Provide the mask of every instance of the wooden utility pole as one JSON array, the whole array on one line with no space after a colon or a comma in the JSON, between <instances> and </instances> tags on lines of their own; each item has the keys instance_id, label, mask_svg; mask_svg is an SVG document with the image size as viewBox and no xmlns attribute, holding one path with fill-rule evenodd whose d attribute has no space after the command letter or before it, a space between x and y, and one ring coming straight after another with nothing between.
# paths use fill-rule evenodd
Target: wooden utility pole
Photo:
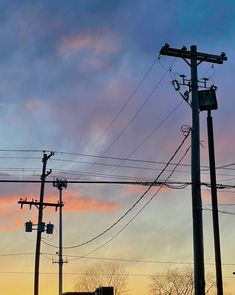
<instances>
[{"instance_id":1,"label":"wooden utility pole","mask_svg":"<svg viewBox=\"0 0 235 295\"><path fill-rule=\"evenodd\" d=\"M213 125L213 121L211 115L211 111L208 111L207 123L208 135L209 158L210 168L211 189L212 203L213 224L214 234L214 241L215 255L216 269L217 285L218 295L223 295L222 271L221 262L220 238L219 231L219 226L218 207L217 196L216 175L215 159L214 144Z\"/></svg>"},{"instance_id":2,"label":"wooden utility pole","mask_svg":"<svg viewBox=\"0 0 235 295\"><path fill-rule=\"evenodd\" d=\"M55 154L51 152L48 156L44 151L42 162L43 162L43 164L41 178L40 200L39 206L38 217L38 226L36 243L35 260L35 264L34 283L34 295L38 295L39 293L39 268L40 258L41 240L41 232L40 228L42 224L43 217L44 195L45 183L46 177L53 171L46 171L46 167L48 159Z\"/></svg>"},{"instance_id":3,"label":"wooden utility pole","mask_svg":"<svg viewBox=\"0 0 235 295\"><path fill-rule=\"evenodd\" d=\"M193 44L188 51L186 47L180 49L170 48L169 44L165 44L160 51L160 54L170 56L182 58L191 68L191 84L192 100L191 104L192 110L192 130L191 167L192 193L192 205L193 227L194 262L194 273L195 295L205 295L205 284L204 261L203 234L202 208L201 191L200 166L200 128L199 115L198 92L198 82L197 67L202 61L207 62L221 64L228 59L224 53L220 55L212 55L210 54L197 52L197 47ZM220 278L217 273L217 281L222 286L222 274ZM218 293L218 295L222 295L224 293Z\"/></svg>"},{"instance_id":4,"label":"wooden utility pole","mask_svg":"<svg viewBox=\"0 0 235 295\"><path fill-rule=\"evenodd\" d=\"M67 188L67 182L66 180L58 179L58 178L54 181L53 186L59 189L59 204L61 205L59 208L59 250L58 254L59 258L58 262L59 266L59 290L58 294L61 295L62 295L63 283L63 265L65 262L63 259L63 255L62 232L62 208L63 204L62 197L62 192L63 188Z\"/></svg>"}]
</instances>

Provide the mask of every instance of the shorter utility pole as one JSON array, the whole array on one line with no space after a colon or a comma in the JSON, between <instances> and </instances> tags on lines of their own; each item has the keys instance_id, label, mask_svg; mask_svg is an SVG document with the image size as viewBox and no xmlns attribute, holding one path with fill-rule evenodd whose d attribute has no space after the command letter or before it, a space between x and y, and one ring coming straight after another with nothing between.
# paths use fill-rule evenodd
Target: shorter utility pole
<instances>
[{"instance_id":1,"label":"shorter utility pole","mask_svg":"<svg viewBox=\"0 0 235 295\"><path fill-rule=\"evenodd\" d=\"M47 206L52 206L56 208L56 209L62 205L58 203L45 203L44 200L44 194L46 178L50 173L51 175L52 170L46 171L47 162L54 154L52 151L49 155L44 152L43 151L43 156L42 160L43 164L41 177L41 181L40 198L39 203L37 200L27 201L27 199L23 200L21 198L19 202L17 202L21 205L21 209L22 208L24 204L29 205L31 210L32 205L36 206L38 209L38 223L36 224L37 236L36 240L35 261L34 284L34 295L38 295L39 293L39 267L40 259L41 239L41 235L45 230L45 224L43 221L43 209ZM31 221L29 221L29 222L25 224L26 228L26 231L32 231L33 227L33 225ZM53 230L53 225L49 223L46 228L48 233L52 234Z\"/></svg>"},{"instance_id":2,"label":"shorter utility pole","mask_svg":"<svg viewBox=\"0 0 235 295\"><path fill-rule=\"evenodd\" d=\"M49 222L48 224L44 224L46 223L44 222L33 224L30 219L30 221L29 221L25 223L25 231L28 232L32 232L33 230L37 230L37 236L39 232L40 233L40 237L43 232L45 232L48 234L53 234L53 231L54 225ZM42 203L38 201L33 199L30 201L27 200L27 198L23 200L22 197L18 202L19 205L20 203L22 209L24 205L29 205L31 211L32 206L35 206L36 208L40 208L41 203L43 205L43 209L47 207L55 207L56 210L64 205L58 202L56 203L52 203L44 202ZM36 281L35 281L37 289L35 289L35 292L38 292L39 282L39 271L37 272L35 272ZM39 258L37 258L37 264L37 268L39 268ZM36 251L35 255L38 256L37 251ZM40 257L40 253L39 251L39 255Z\"/></svg>"},{"instance_id":3,"label":"shorter utility pole","mask_svg":"<svg viewBox=\"0 0 235 295\"><path fill-rule=\"evenodd\" d=\"M63 255L62 250L63 250L62 239L62 208L63 204L62 197L62 192L63 188L67 189L67 180L58 179L58 178L53 182L53 186L57 188L59 191L59 205L60 203L59 212L59 250L58 254L59 258L58 265L59 263L59 295L62 295L63 276L62 274L63 272L63 264L65 263L63 259Z\"/></svg>"}]
</instances>

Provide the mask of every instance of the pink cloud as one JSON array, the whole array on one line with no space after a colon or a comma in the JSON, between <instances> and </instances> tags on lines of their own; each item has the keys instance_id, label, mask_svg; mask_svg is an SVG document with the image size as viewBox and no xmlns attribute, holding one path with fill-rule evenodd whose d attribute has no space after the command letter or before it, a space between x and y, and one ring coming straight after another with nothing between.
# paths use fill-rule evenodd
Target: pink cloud
<instances>
[{"instance_id":1,"label":"pink cloud","mask_svg":"<svg viewBox=\"0 0 235 295\"><path fill-rule=\"evenodd\" d=\"M231 192L221 190L217 190L217 195L218 203L228 204L233 203L234 203L234 192L231 191ZM209 190L207 191L202 191L202 200L205 202L211 202L211 191Z\"/></svg>"},{"instance_id":2,"label":"pink cloud","mask_svg":"<svg viewBox=\"0 0 235 295\"><path fill-rule=\"evenodd\" d=\"M64 204L63 211L72 212L80 211L81 212L108 212L116 210L121 206L118 203L110 201L101 200L93 197L82 196L80 193L64 192L63 195ZM18 195L11 195L9 196L0 198L0 217L1 221L0 228L0 232L7 232L14 231L18 229L23 227L25 222L25 211L29 211L29 207L27 205L20 209L20 205L18 203L19 199L20 199ZM58 202L54 195L45 196L45 202ZM37 210L33 210L31 216L33 223L36 223L37 215ZM48 207L47 210L55 210L51 207ZM32 198L27 198L30 200Z\"/></svg>"},{"instance_id":3,"label":"pink cloud","mask_svg":"<svg viewBox=\"0 0 235 295\"><path fill-rule=\"evenodd\" d=\"M1 206L0 213L0 217L1 221L0 226L0 232L7 232L14 231L19 228L21 228L24 224L25 220L23 214L21 217L20 212L20 207L17 203L19 199L19 196L14 195L4 198L0 198L0 208ZM16 211L17 209L17 213L16 215Z\"/></svg>"},{"instance_id":4,"label":"pink cloud","mask_svg":"<svg viewBox=\"0 0 235 295\"><path fill-rule=\"evenodd\" d=\"M1 221L2 220L6 220L5 222L1 222L0 227L0 232L9 232L14 231L18 229L23 227L25 222L25 220L23 214L21 218L21 216L15 216L15 215L12 211L8 210L4 211L6 212L0 212Z\"/></svg>"},{"instance_id":5,"label":"pink cloud","mask_svg":"<svg viewBox=\"0 0 235 295\"><path fill-rule=\"evenodd\" d=\"M231 191L231 192L220 190L222 191L218 191L217 196L218 194L218 202L221 203L226 203L224 204L228 203L226 204L230 203L234 203L234 192Z\"/></svg>"},{"instance_id":6,"label":"pink cloud","mask_svg":"<svg viewBox=\"0 0 235 295\"><path fill-rule=\"evenodd\" d=\"M28 205L23 206L22 210L18 202L21 198L17 195L8 195L10 196L0 198L0 221L1 219L0 228L0 232L9 232L14 231L20 228L23 228L26 220L25 219L25 214L29 209ZM31 217L32 221L36 224L37 216L37 210L32 210ZM29 201L32 198L28 198Z\"/></svg>"},{"instance_id":7,"label":"pink cloud","mask_svg":"<svg viewBox=\"0 0 235 295\"><path fill-rule=\"evenodd\" d=\"M62 54L66 54L72 51L78 51L76 50L86 49L98 52L100 53L111 54L118 52L118 48L119 48L117 40L114 36L109 34L99 35L88 33L88 34L72 36L70 37L66 37L61 40L59 48L59 53Z\"/></svg>"},{"instance_id":8,"label":"pink cloud","mask_svg":"<svg viewBox=\"0 0 235 295\"><path fill-rule=\"evenodd\" d=\"M124 194L125 193L138 193L140 194L146 191L148 187L149 186L132 185L134 186L125 186L127 187L123 189ZM162 187L159 192L160 193L166 193L170 191L171 191L171 189L167 187ZM155 192L159 189L159 187L155 187L151 189L150 192L151 193L153 194Z\"/></svg>"},{"instance_id":9,"label":"pink cloud","mask_svg":"<svg viewBox=\"0 0 235 295\"><path fill-rule=\"evenodd\" d=\"M67 196L65 199L65 210L70 211L90 211L107 212L118 209L121 206L117 203L104 201L93 198L88 198L80 197L78 198L74 196Z\"/></svg>"},{"instance_id":10,"label":"pink cloud","mask_svg":"<svg viewBox=\"0 0 235 295\"><path fill-rule=\"evenodd\" d=\"M230 131L228 128L224 128L219 134L215 127L215 136L214 134L215 140L215 154L216 162L220 164L216 164L218 165L229 164L227 163L235 162L233 154L234 154L234 137L230 135ZM205 146L205 151L207 158L208 156L208 141L206 140L204 144ZM232 126L234 123L229 121L228 126Z\"/></svg>"},{"instance_id":11,"label":"pink cloud","mask_svg":"<svg viewBox=\"0 0 235 295\"><path fill-rule=\"evenodd\" d=\"M60 57L67 58L74 57L77 53L82 54L82 58L80 58L79 67L80 70L86 72L90 69L95 69L97 70L107 68L110 66L109 57L115 54L119 51L119 45L116 37L112 34L105 32L103 33L105 34L86 33L80 35L76 35L67 37L63 37L60 42L58 48L58 53Z\"/></svg>"},{"instance_id":12,"label":"pink cloud","mask_svg":"<svg viewBox=\"0 0 235 295\"><path fill-rule=\"evenodd\" d=\"M114 99L119 99L121 95L121 93L122 93L120 88L119 86L114 84L115 83L110 82L107 86L106 89L106 93L107 97L110 101L111 98L111 100Z\"/></svg>"},{"instance_id":13,"label":"pink cloud","mask_svg":"<svg viewBox=\"0 0 235 295\"><path fill-rule=\"evenodd\" d=\"M107 125L107 121L106 118L102 117L103 118L93 118L93 122L92 120L90 127L90 131L96 136L94 137L98 137L97 134L98 134L104 130Z\"/></svg>"},{"instance_id":14,"label":"pink cloud","mask_svg":"<svg viewBox=\"0 0 235 295\"><path fill-rule=\"evenodd\" d=\"M17 203L19 200L20 199L18 195L12 195L5 197L1 197L0 200L0 206L9 205L17 204Z\"/></svg>"},{"instance_id":15,"label":"pink cloud","mask_svg":"<svg viewBox=\"0 0 235 295\"><path fill-rule=\"evenodd\" d=\"M107 212L117 210L120 206L121 205L117 203L112 201L108 201L102 200L92 197L83 196L79 193L64 192L63 195L63 199L64 205L63 210L66 211L79 211L86 212L90 211L101 212ZM56 198L52 197L47 198L47 201L52 202L50 201L55 202L55 200L51 200Z\"/></svg>"},{"instance_id":16,"label":"pink cloud","mask_svg":"<svg viewBox=\"0 0 235 295\"><path fill-rule=\"evenodd\" d=\"M33 99L26 102L26 109L30 112L35 112L39 110L41 107L42 109L43 104L42 101L41 101L37 99Z\"/></svg>"}]
</instances>

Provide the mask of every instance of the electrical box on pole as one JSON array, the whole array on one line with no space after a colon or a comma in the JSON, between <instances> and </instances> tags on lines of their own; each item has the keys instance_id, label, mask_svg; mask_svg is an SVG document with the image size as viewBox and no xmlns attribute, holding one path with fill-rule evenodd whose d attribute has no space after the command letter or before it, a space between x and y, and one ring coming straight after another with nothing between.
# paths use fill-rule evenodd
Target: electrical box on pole
<instances>
[{"instance_id":1,"label":"electrical box on pole","mask_svg":"<svg viewBox=\"0 0 235 295\"><path fill-rule=\"evenodd\" d=\"M50 223L48 225L47 223L46 229L46 233L49 234L53 234L54 225Z\"/></svg>"},{"instance_id":2,"label":"electrical box on pole","mask_svg":"<svg viewBox=\"0 0 235 295\"><path fill-rule=\"evenodd\" d=\"M198 91L199 105L200 111L209 110L216 110L218 107L216 96L215 89L211 89L207 90L202 90Z\"/></svg>"},{"instance_id":3,"label":"electrical box on pole","mask_svg":"<svg viewBox=\"0 0 235 295\"><path fill-rule=\"evenodd\" d=\"M26 222L25 225L25 232L32 232L33 223L30 221L28 222Z\"/></svg>"}]
</instances>

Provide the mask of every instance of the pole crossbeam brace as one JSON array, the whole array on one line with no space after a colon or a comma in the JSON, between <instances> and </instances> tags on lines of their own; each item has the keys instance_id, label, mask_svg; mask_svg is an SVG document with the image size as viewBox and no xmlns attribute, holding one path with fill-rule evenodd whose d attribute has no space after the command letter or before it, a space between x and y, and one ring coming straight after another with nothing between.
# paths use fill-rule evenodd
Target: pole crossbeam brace
<instances>
[{"instance_id":1,"label":"pole crossbeam brace","mask_svg":"<svg viewBox=\"0 0 235 295\"><path fill-rule=\"evenodd\" d=\"M183 49L170 48L168 44L165 44L160 51L160 54L163 55L171 56L175 57L179 57L183 59L190 59L195 58L199 61L206 62L221 64L223 64L223 62L227 60L226 54L223 52L222 51L221 55L215 55L204 53L199 52L195 52L195 53L186 49L186 47L181 48Z\"/></svg>"},{"instance_id":2,"label":"pole crossbeam brace","mask_svg":"<svg viewBox=\"0 0 235 295\"><path fill-rule=\"evenodd\" d=\"M18 201L18 204L21 204L21 207L23 207L23 205L26 205L24 204L32 206L33 205L38 207L38 206L42 204L38 201L33 201L22 200ZM62 207L65 205L62 203L50 203L44 202L42 203L43 207L47 207L47 206L51 207L55 207L58 208L58 207Z\"/></svg>"},{"instance_id":3,"label":"pole crossbeam brace","mask_svg":"<svg viewBox=\"0 0 235 295\"><path fill-rule=\"evenodd\" d=\"M69 262L66 260L64 260L60 261L62 260L57 260L53 259L52 262L54 264L58 264L63 263L64 264Z\"/></svg>"}]
</instances>

